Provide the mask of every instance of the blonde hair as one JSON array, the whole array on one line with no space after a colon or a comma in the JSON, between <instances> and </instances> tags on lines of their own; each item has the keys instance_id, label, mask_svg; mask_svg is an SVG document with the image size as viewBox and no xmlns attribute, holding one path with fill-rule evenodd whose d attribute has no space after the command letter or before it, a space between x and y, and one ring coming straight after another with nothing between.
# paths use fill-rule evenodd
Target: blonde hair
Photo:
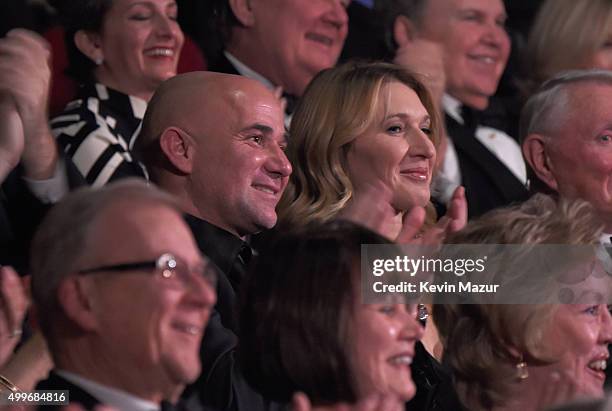
<instances>
[{"instance_id":1,"label":"blonde hair","mask_svg":"<svg viewBox=\"0 0 612 411\"><path fill-rule=\"evenodd\" d=\"M284 225L301 226L311 221L324 222L334 218L352 197L353 187L348 174L346 156L352 142L378 119L378 107L384 103L380 101L380 94L384 85L396 81L414 90L431 118L432 141L437 148L441 134L440 120L428 90L412 73L399 66L386 63L349 63L335 68L324 70L315 77L306 90L292 119L287 155L294 169L287 188L278 206L279 221Z\"/></svg>"},{"instance_id":2,"label":"blonde hair","mask_svg":"<svg viewBox=\"0 0 612 411\"><path fill-rule=\"evenodd\" d=\"M555 361L546 350L546 343L542 339L550 318L554 315L557 306L549 304L532 305L490 304L449 304L434 306L433 316L445 348L444 358L452 370L458 397L471 410L487 410L505 403L511 394L511 387L516 378L515 365L519 360L509 347L513 347L525 356L525 360L537 363L549 363ZM450 235L445 242L453 244L596 244L604 228L596 216L591 205L582 200L555 199L543 194L537 194L522 204L492 211L468 224L464 230ZM563 270L563 266L550 268Z\"/></svg>"},{"instance_id":3,"label":"blonde hair","mask_svg":"<svg viewBox=\"0 0 612 411\"><path fill-rule=\"evenodd\" d=\"M526 79L522 85L526 98L543 82L559 72L572 69L589 68L584 66L585 59L603 46L607 40L612 26L612 2L608 0L546 0L541 7L531 29L525 51L524 64Z\"/></svg>"}]
</instances>

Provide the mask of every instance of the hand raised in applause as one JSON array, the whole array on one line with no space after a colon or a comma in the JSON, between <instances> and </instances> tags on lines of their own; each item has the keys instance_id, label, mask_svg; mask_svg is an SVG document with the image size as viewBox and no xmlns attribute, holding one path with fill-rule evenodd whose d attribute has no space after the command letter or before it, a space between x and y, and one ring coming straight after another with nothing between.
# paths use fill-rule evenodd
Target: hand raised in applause
<instances>
[{"instance_id":1,"label":"hand raised in applause","mask_svg":"<svg viewBox=\"0 0 612 411\"><path fill-rule=\"evenodd\" d=\"M23 124L11 96L0 95L0 182L1 184L9 173L19 162L24 149L24 135Z\"/></svg>"},{"instance_id":2,"label":"hand raised in applause","mask_svg":"<svg viewBox=\"0 0 612 411\"><path fill-rule=\"evenodd\" d=\"M2 119L9 118L13 126L8 130L4 127L0 145L2 149L10 149L12 159L19 150L19 140L23 140L21 158L25 168L26 176L37 179L49 178L55 169L57 158L57 148L48 126L47 105L51 73L49 65L50 53L49 48L45 40L35 33L21 29L13 29L0 42L0 102L2 102ZM14 115L15 109L22 123L20 128ZM21 129L23 135L18 135Z\"/></svg>"},{"instance_id":3,"label":"hand raised in applause","mask_svg":"<svg viewBox=\"0 0 612 411\"><path fill-rule=\"evenodd\" d=\"M424 207L416 206L401 215L401 220L397 220L399 213L390 204L392 195L391 190L382 183L378 185L369 185L361 190L354 193L350 203L339 213L338 218L346 219L362 225L400 244L418 244L433 245L442 243L447 234L458 231L464 227L467 222L467 205L464 188L460 186L455 191L447 206L447 213L436 224L429 228L425 228L426 212Z\"/></svg>"}]
</instances>

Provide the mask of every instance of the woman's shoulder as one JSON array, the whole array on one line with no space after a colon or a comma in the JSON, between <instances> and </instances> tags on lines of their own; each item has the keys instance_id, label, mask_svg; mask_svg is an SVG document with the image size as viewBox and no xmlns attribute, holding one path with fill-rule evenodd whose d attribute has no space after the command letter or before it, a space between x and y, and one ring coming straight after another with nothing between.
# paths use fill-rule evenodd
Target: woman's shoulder
<instances>
[{"instance_id":1,"label":"woman's shoulder","mask_svg":"<svg viewBox=\"0 0 612 411\"><path fill-rule=\"evenodd\" d=\"M127 136L132 135L141 123L147 105L144 100L126 94L99 83L82 84L75 99L68 103L63 112L51 119L51 128L55 131L70 127L77 123L82 124L88 124L90 128L98 128L121 129Z\"/></svg>"}]
</instances>

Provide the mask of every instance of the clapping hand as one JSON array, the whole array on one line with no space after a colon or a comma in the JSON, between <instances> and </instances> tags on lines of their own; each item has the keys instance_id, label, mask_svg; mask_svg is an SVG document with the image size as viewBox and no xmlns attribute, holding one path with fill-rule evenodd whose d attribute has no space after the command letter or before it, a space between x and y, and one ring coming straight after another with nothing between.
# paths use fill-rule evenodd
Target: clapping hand
<instances>
[{"instance_id":1,"label":"clapping hand","mask_svg":"<svg viewBox=\"0 0 612 411\"><path fill-rule=\"evenodd\" d=\"M426 211L424 207L416 206L404 213L398 235L395 229L390 239L401 244L418 244L431 245L440 244L448 234L462 229L467 224L467 204L464 187L460 186L455 191L447 206L447 213L431 228L425 228ZM362 225L384 236L390 237L389 225L393 225L393 221L399 212L391 206L392 193L390 189L381 183L377 185L370 185L359 191L355 192L349 204L339 213L338 217L349 220Z\"/></svg>"}]
</instances>

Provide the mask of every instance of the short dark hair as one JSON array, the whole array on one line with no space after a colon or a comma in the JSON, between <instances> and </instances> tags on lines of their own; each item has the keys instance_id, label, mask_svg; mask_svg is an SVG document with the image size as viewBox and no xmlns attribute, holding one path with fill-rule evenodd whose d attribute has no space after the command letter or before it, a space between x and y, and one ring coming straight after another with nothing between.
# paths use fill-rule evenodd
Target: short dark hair
<instances>
[{"instance_id":1,"label":"short dark hair","mask_svg":"<svg viewBox=\"0 0 612 411\"><path fill-rule=\"evenodd\" d=\"M419 28L422 23L426 5L428 0L386 0L375 3L377 8L383 17L384 25L385 45L390 56L394 56L398 46L394 38L394 24L398 16L404 16L409 19Z\"/></svg>"},{"instance_id":2,"label":"short dark hair","mask_svg":"<svg viewBox=\"0 0 612 411\"><path fill-rule=\"evenodd\" d=\"M288 402L296 391L304 392L314 405L327 405L339 402L354 403L359 397L349 355L351 316L358 290L361 244L386 244L390 242L379 235L353 223L337 221L322 225L311 225L299 231L278 235L267 244L253 264L243 289L240 317L239 357L246 380L266 397L276 401Z\"/></svg>"},{"instance_id":3,"label":"short dark hair","mask_svg":"<svg viewBox=\"0 0 612 411\"><path fill-rule=\"evenodd\" d=\"M211 10L208 24L211 34L217 35L216 42L224 48L225 48L231 39L231 32L233 27L242 25L241 23L235 15L228 0L210 0L210 4Z\"/></svg>"},{"instance_id":4,"label":"short dark hair","mask_svg":"<svg viewBox=\"0 0 612 411\"><path fill-rule=\"evenodd\" d=\"M50 0L51 5L57 10L60 20L65 29L65 40L68 63L67 73L81 83L86 83L95 81L93 74L93 70L96 66L94 62L88 57L83 54L77 47L74 41L74 35L80 30L96 33L100 33L102 29L104 19L112 6L114 0Z\"/></svg>"}]
</instances>

